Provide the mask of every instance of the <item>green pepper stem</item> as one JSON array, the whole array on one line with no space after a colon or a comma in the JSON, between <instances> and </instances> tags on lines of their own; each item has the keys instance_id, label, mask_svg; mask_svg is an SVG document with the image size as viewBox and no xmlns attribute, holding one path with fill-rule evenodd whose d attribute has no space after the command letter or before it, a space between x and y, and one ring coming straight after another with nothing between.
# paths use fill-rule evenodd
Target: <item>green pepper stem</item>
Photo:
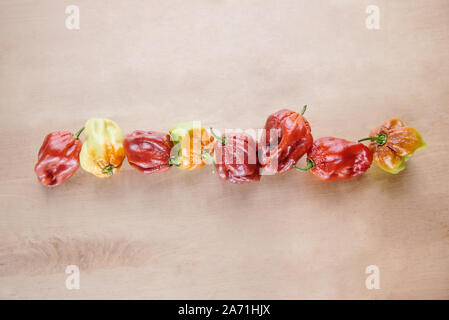
<instances>
[{"instance_id":1,"label":"green pepper stem","mask_svg":"<svg viewBox=\"0 0 449 320\"><path fill-rule=\"evenodd\" d=\"M368 137L361 139L358 140L359 143L363 141L368 141L366 140L374 141L380 146L385 144L387 139L387 138L386 134L380 134L379 136L375 137Z\"/></svg>"},{"instance_id":2,"label":"green pepper stem","mask_svg":"<svg viewBox=\"0 0 449 320\"><path fill-rule=\"evenodd\" d=\"M114 166L113 165L109 165L107 166L103 169L103 173L108 173L111 177L113 174L113 170Z\"/></svg>"},{"instance_id":3,"label":"green pepper stem","mask_svg":"<svg viewBox=\"0 0 449 320\"><path fill-rule=\"evenodd\" d=\"M225 137L218 137L215 133L212 127L210 127L211 132L215 139L218 139L216 140L221 141L222 145L225 145L227 141L227 138Z\"/></svg>"},{"instance_id":4,"label":"green pepper stem","mask_svg":"<svg viewBox=\"0 0 449 320\"><path fill-rule=\"evenodd\" d=\"M215 171L216 169L216 163L214 158L210 155L209 150L204 150L203 152L202 150L201 156L202 158L207 160L211 162L214 166Z\"/></svg>"},{"instance_id":5,"label":"green pepper stem","mask_svg":"<svg viewBox=\"0 0 449 320\"><path fill-rule=\"evenodd\" d=\"M305 111L306 113L307 105L304 105L304 106L300 112L299 113L300 115L304 115Z\"/></svg>"},{"instance_id":6,"label":"green pepper stem","mask_svg":"<svg viewBox=\"0 0 449 320\"><path fill-rule=\"evenodd\" d=\"M73 137L76 139L79 139L80 134L82 133L85 128L86 127L83 127L74 134L73 133Z\"/></svg>"},{"instance_id":7,"label":"green pepper stem","mask_svg":"<svg viewBox=\"0 0 449 320\"><path fill-rule=\"evenodd\" d=\"M304 168L297 167L295 164L294 168L301 171L307 171L315 167L315 164L313 160L309 158L307 160L307 166Z\"/></svg>"}]
</instances>

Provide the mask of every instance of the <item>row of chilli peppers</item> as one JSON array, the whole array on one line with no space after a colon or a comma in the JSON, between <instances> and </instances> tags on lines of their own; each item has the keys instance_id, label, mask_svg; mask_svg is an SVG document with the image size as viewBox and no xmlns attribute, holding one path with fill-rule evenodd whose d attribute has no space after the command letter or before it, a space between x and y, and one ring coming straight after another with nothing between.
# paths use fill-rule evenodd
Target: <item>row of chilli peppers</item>
<instances>
[{"instance_id":1,"label":"row of chilli peppers","mask_svg":"<svg viewBox=\"0 0 449 320\"><path fill-rule=\"evenodd\" d=\"M91 119L75 134L65 131L53 132L47 135L39 152L35 170L39 183L49 187L59 186L76 172L80 164L83 169L98 177L110 177L118 172L126 156L131 166L146 174L165 171L174 166L187 171L200 168L207 164L213 163L220 179L236 183L243 183L260 180L261 172L272 173L284 172L293 168L303 171L309 171L322 180L344 180L362 174L368 170L373 160L380 168L390 173L396 174L405 168L405 163L415 151L427 147L417 130L404 124L400 119L392 118L373 130L368 137L355 142L333 137L324 137L314 141L311 132L311 126L304 116L306 105L300 112L283 109L270 115L267 120L260 140L257 144L251 135L239 132L216 135L213 130L198 126L193 122L180 123L169 129L169 134L151 131L134 131L123 138L121 130L114 121L106 119ZM307 153L307 167L301 168L296 166L297 161L302 158ZM83 130L85 138L84 144L78 139ZM361 141L371 141L368 148Z\"/></svg>"}]
</instances>

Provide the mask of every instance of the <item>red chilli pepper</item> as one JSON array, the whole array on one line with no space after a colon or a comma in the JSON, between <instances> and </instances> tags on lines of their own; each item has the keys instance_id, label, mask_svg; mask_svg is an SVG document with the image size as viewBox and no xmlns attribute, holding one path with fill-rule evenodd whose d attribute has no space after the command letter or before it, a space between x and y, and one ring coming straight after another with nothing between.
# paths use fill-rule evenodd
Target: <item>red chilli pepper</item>
<instances>
[{"instance_id":1,"label":"red chilli pepper","mask_svg":"<svg viewBox=\"0 0 449 320\"><path fill-rule=\"evenodd\" d=\"M52 187L60 185L72 176L80 166L79 155L81 150L82 144L78 137L85 128L81 128L75 135L67 131L61 131L53 132L47 135L38 153L38 160L35 166L35 172L40 183L45 186Z\"/></svg>"},{"instance_id":2,"label":"red chilli pepper","mask_svg":"<svg viewBox=\"0 0 449 320\"><path fill-rule=\"evenodd\" d=\"M214 150L216 170L220 179L238 184L251 182L260 180L259 166L257 158L257 143L250 135L243 133L235 133L225 134L220 137L216 136L211 128L212 133L216 139Z\"/></svg>"},{"instance_id":3,"label":"red chilli pepper","mask_svg":"<svg viewBox=\"0 0 449 320\"><path fill-rule=\"evenodd\" d=\"M171 166L169 161L170 157L170 154L173 144L168 134L151 131L143 131L137 130L126 136L123 143L125 151L129 164L143 173L147 174L167 171Z\"/></svg>"},{"instance_id":4,"label":"red chilli pepper","mask_svg":"<svg viewBox=\"0 0 449 320\"><path fill-rule=\"evenodd\" d=\"M313 143L313 139L311 132L310 124L303 116L307 106L306 105L300 113L284 109L277 112L269 116L266 122L264 132L261 138L261 145L259 149L259 160L261 165L265 171L273 173L278 172L284 172L292 168L295 164L309 149Z\"/></svg>"},{"instance_id":5,"label":"red chilli pepper","mask_svg":"<svg viewBox=\"0 0 449 320\"><path fill-rule=\"evenodd\" d=\"M331 181L332 180L345 180L363 173L367 171L372 163L373 157L371 152L368 147L360 143L354 142L332 137L325 137L314 141L312 148L308 152L308 164L306 168L299 168L295 166L295 168L302 171L306 171L310 170L314 175L323 180Z\"/></svg>"}]
</instances>

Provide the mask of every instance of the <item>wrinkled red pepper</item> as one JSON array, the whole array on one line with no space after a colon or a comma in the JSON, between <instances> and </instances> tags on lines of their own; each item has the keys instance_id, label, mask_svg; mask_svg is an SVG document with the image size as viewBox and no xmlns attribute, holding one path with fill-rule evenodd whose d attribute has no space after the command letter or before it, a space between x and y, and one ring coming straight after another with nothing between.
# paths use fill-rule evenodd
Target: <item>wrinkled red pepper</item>
<instances>
[{"instance_id":1,"label":"wrinkled red pepper","mask_svg":"<svg viewBox=\"0 0 449 320\"><path fill-rule=\"evenodd\" d=\"M299 168L295 166L295 168L304 171L310 170L314 175L323 180L331 181L332 180L345 180L363 173L367 171L372 163L373 157L371 152L368 147L360 143L349 141L343 139L331 137L325 137L314 141L312 148L308 151L307 168Z\"/></svg>"},{"instance_id":2,"label":"wrinkled red pepper","mask_svg":"<svg viewBox=\"0 0 449 320\"><path fill-rule=\"evenodd\" d=\"M264 171L273 173L278 172L284 172L292 168L295 164L309 149L312 145L313 141L310 125L303 115L307 107L305 105L303 109L300 113L289 110L283 109L269 116L266 122L264 132L261 138L261 144L259 150L259 160L261 165L264 169Z\"/></svg>"},{"instance_id":3,"label":"wrinkled red pepper","mask_svg":"<svg viewBox=\"0 0 449 320\"><path fill-rule=\"evenodd\" d=\"M123 143L126 156L130 165L142 172L146 174L167 171L171 166L169 161L170 157L170 154L173 144L168 134L151 131L143 131L137 130L126 136Z\"/></svg>"},{"instance_id":4,"label":"wrinkled red pepper","mask_svg":"<svg viewBox=\"0 0 449 320\"><path fill-rule=\"evenodd\" d=\"M50 133L46 136L38 154L38 160L35 166L35 172L40 183L45 186L52 187L60 185L72 176L80 166L79 155L81 150L82 144L78 137L85 128L81 128L75 135L67 131L59 131Z\"/></svg>"},{"instance_id":5,"label":"wrinkled red pepper","mask_svg":"<svg viewBox=\"0 0 449 320\"><path fill-rule=\"evenodd\" d=\"M219 137L215 135L211 128L211 131L216 139L214 148L215 164L219 178L237 184L246 183L260 180L259 166L257 156L257 143L250 135L243 133L227 133Z\"/></svg>"}]
</instances>

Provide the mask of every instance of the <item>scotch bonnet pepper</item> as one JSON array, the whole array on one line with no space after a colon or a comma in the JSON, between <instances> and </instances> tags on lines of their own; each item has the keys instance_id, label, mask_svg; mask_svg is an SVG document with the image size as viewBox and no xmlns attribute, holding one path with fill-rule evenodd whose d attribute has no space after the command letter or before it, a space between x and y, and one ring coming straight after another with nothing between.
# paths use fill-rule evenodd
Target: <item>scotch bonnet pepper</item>
<instances>
[{"instance_id":1,"label":"scotch bonnet pepper","mask_svg":"<svg viewBox=\"0 0 449 320\"><path fill-rule=\"evenodd\" d=\"M165 133L150 131L143 131L137 130L126 136L124 140L124 148L129 164L140 171L146 174L167 171L171 166L169 162L171 149L173 145L169 135Z\"/></svg>"},{"instance_id":2,"label":"scotch bonnet pepper","mask_svg":"<svg viewBox=\"0 0 449 320\"><path fill-rule=\"evenodd\" d=\"M269 116L266 122L264 132L261 138L261 144L259 148L259 160L261 165L265 171L273 173L278 172L284 172L292 168L297 161L307 152L312 145L313 141L310 124L303 116L307 106L304 106L303 110L299 113L294 111L283 109Z\"/></svg>"},{"instance_id":3,"label":"scotch bonnet pepper","mask_svg":"<svg viewBox=\"0 0 449 320\"><path fill-rule=\"evenodd\" d=\"M98 177L108 177L118 172L122 165L125 156L125 152L123 146L123 138L121 130L117 124L113 121L108 119L94 119L96 118L87 120L85 127L85 140L82 146L80 156L80 163L82 168L87 171Z\"/></svg>"},{"instance_id":4,"label":"scotch bonnet pepper","mask_svg":"<svg viewBox=\"0 0 449 320\"><path fill-rule=\"evenodd\" d=\"M427 146L420 134L417 130L404 124L399 118L391 118L386 121L380 126L377 128L372 130L369 137L359 140L359 142L367 140L371 141L369 147L373 154L375 164L382 169L390 173L396 174L405 169L406 163L408 161L415 151L427 148Z\"/></svg>"},{"instance_id":5,"label":"scotch bonnet pepper","mask_svg":"<svg viewBox=\"0 0 449 320\"><path fill-rule=\"evenodd\" d=\"M208 130L200 126L199 122L194 121L190 122L179 123L171 128L169 131L173 144L173 146L170 158L170 164L177 166L181 169L186 170L192 170L200 168L205 165L207 160L203 158L202 153L206 150L211 156L213 152L214 139Z\"/></svg>"},{"instance_id":6,"label":"scotch bonnet pepper","mask_svg":"<svg viewBox=\"0 0 449 320\"><path fill-rule=\"evenodd\" d=\"M38 160L34 169L39 182L44 186L53 187L57 186L63 183L73 175L79 167L79 156L81 149L81 142L78 137L84 128L82 128L74 135L67 131L59 131L50 133L46 136L38 154Z\"/></svg>"},{"instance_id":7,"label":"scotch bonnet pepper","mask_svg":"<svg viewBox=\"0 0 449 320\"><path fill-rule=\"evenodd\" d=\"M363 144L332 137L325 137L314 141L313 145L308 152L307 167L303 168L295 167L297 170L306 171L310 170L314 175L323 180L331 181L332 180L345 180L363 173L368 170L373 160L371 151Z\"/></svg>"},{"instance_id":8,"label":"scotch bonnet pepper","mask_svg":"<svg viewBox=\"0 0 449 320\"><path fill-rule=\"evenodd\" d=\"M257 143L250 135L243 133L227 133L222 135L221 137L216 136L211 128L211 130L216 139L214 147L215 159L215 165L219 178L223 180L238 184L251 182L260 180L259 166L257 156Z\"/></svg>"}]
</instances>

